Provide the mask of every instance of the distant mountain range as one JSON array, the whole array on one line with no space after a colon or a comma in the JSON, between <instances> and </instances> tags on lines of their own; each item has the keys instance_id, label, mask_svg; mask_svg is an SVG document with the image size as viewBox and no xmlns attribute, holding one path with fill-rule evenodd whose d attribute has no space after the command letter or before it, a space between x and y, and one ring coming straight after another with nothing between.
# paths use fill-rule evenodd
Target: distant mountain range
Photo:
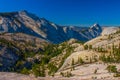
<instances>
[{"instance_id":1,"label":"distant mountain range","mask_svg":"<svg viewBox=\"0 0 120 80\"><path fill-rule=\"evenodd\" d=\"M100 35L102 31L101 25L100 27L99 24L95 24L89 28L88 27L86 28L87 27L84 28L72 26L73 27L69 26L60 26L49 21L43 18L40 18L35 15L28 12L24 10L22 11L7 13L0 13L0 31L1 35L3 33L22 33L30 35L46 40L48 42L53 43L57 44L55 43L60 43L68 40L72 38L82 41L87 41Z\"/></svg>"}]
</instances>

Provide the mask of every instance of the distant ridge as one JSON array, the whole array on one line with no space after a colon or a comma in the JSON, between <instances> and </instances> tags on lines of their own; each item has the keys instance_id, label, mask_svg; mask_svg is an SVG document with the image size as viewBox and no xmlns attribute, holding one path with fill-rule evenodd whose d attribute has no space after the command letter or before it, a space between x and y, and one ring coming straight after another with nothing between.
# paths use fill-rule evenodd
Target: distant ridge
<instances>
[{"instance_id":1,"label":"distant ridge","mask_svg":"<svg viewBox=\"0 0 120 80\"><path fill-rule=\"evenodd\" d=\"M85 28L77 27L71 26L73 27L60 26L49 21L44 18L40 18L33 14L26 11L27 10L21 10L23 11L14 12L0 13L0 33L23 33L31 35L37 37L41 38L52 43L59 43L63 42L72 38L82 41L87 41L100 35L102 31L101 25L100 27L99 24L95 24L89 28Z\"/></svg>"}]
</instances>

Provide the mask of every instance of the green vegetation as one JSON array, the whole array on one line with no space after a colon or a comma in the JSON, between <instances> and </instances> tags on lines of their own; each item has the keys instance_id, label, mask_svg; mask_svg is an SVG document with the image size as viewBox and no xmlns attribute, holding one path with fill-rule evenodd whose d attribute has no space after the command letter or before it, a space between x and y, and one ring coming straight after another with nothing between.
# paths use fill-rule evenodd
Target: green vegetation
<instances>
[{"instance_id":1,"label":"green vegetation","mask_svg":"<svg viewBox=\"0 0 120 80\"><path fill-rule=\"evenodd\" d=\"M1 66L4 64L0 63L0 67Z\"/></svg>"},{"instance_id":2,"label":"green vegetation","mask_svg":"<svg viewBox=\"0 0 120 80\"><path fill-rule=\"evenodd\" d=\"M49 57L54 57L62 53L63 48L57 48L60 46L56 44L51 44L47 46L44 50L43 54L46 55L51 56Z\"/></svg>"},{"instance_id":3,"label":"green vegetation","mask_svg":"<svg viewBox=\"0 0 120 80\"><path fill-rule=\"evenodd\" d=\"M32 67L32 72L36 77L40 76L44 77L45 75L45 68L43 64L34 64Z\"/></svg>"},{"instance_id":4,"label":"green vegetation","mask_svg":"<svg viewBox=\"0 0 120 80\"><path fill-rule=\"evenodd\" d=\"M21 71L20 73L25 74L29 74L30 73L28 69L24 67Z\"/></svg>"},{"instance_id":5,"label":"green vegetation","mask_svg":"<svg viewBox=\"0 0 120 80\"><path fill-rule=\"evenodd\" d=\"M94 74L96 74L98 69L95 69L94 72Z\"/></svg>"},{"instance_id":6,"label":"green vegetation","mask_svg":"<svg viewBox=\"0 0 120 80\"><path fill-rule=\"evenodd\" d=\"M75 65L74 59L72 59L71 68L71 70L74 70L75 69L74 65Z\"/></svg>"},{"instance_id":7,"label":"green vegetation","mask_svg":"<svg viewBox=\"0 0 120 80\"><path fill-rule=\"evenodd\" d=\"M63 48L66 49L66 53L62 59L60 64L58 68L60 68L63 64L65 60L68 56L70 56L74 49L75 48L67 44L66 45L64 44L61 45L65 47Z\"/></svg>"},{"instance_id":8,"label":"green vegetation","mask_svg":"<svg viewBox=\"0 0 120 80\"><path fill-rule=\"evenodd\" d=\"M115 34L116 34L120 33L120 26L118 30Z\"/></svg>"},{"instance_id":9,"label":"green vegetation","mask_svg":"<svg viewBox=\"0 0 120 80\"><path fill-rule=\"evenodd\" d=\"M116 77L120 77L120 73L116 73L112 76Z\"/></svg>"},{"instance_id":10,"label":"green vegetation","mask_svg":"<svg viewBox=\"0 0 120 80\"><path fill-rule=\"evenodd\" d=\"M113 44L111 52L110 51L109 55L102 54L100 57L100 61L101 60L106 63L119 63L120 61L120 48L119 50L120 45L119 44L118 48L113 45L115 44Z\"/></svg>"},{"instance_id":11,"label":"green vegetation","mask_svg":"<svg viewBox=\"0 0 120 80\"><path fill-rule=\"evenodd\" d=\"M84 64L84 62L82 58L80 57L78 57L78 64Z\"/></svg>"},{"instance_id":12,"label":"green vegetation","mask_svg":"<svg viewBox=\"0 0 120 80\"><path fill-rule=\"evenodd\" d=\"M108 37L109 41L110 40L113 38L112 35L109 34Z\"/></svg>"},{"instance_id":13,"label":"green vegetation","mask_svg":"<svg viewBox=\"0 0 120 80\"><path fill-rule=\"evenodd\" d=\"M92 49L92 45L89 45L89 49L91 50Z\"/></svg>"},{"instance_id":14,"label":"green vegetation","mask_svg":"<svg viewBox=\"0 0 120 80\"><path fill-rule=\"evenodd\" d=\"M9 47L9 48L13 47L17 47L14 45L15 44L11 42L6 40L6 39L1 38L0 41L0 45L5 45Z\"/></svg>"},{"instance_id":15,"label":"green vegetation","mask_svg":"<svg viewBox=\"0 0 120 80\"><path fill-rule=\"evenodd\" d=\"M2 44L4 43L11 47L15 47L19 49L20 50L19 57L18 61L16 61L15 66L11 68L10 67L10 71L12 71L28 75L29 74L33 74L37 77L39 76L43 76L43 77L47 75L45 74L48 74L54 76L54 73L61 67L64 62L65 59L73 52L74 48L75 47L73 47L67 44L69 43L65 42L61 44L50 44L40 51L37 52L28 48L27 50L27 46L31 46L32 45L27 45L23 46L26 48L24 49L22 49L21 45L19 48L16 43L6 41L3 39L4 40L0 40L1 45ZM55 60L54 62L50 62L52 58L56 57L57 56L63 52L65 50L66 53L65 53L60 62L58 65L54 64ZM66 76L70 76L71 75L70 73L66 73Z\"/></svg>"},{"instance_id":16,"label":"green vegetation","mask_svg":"<svg viewBox=\"0 0 120 80\"><path fill-rule=\"evenodd\" d=\"M47 74L54 76L54 75L57 71L63 64L67 57L70 56L73 51L74 51L74 47L70 45L66 42L65 42L61 44L49 44L49 45L44 47L41 51L35 51L28 48L28 46L32 46L32 45L33 44L29 43L30 45L25 45L24 48L26 49L22 49L22 47L17 46L17 43L8 41L4 39L0 39L0 44L2 45L6 44L5 45L12 49L15 48L17 48L16 53L19 57L18 62L17 60L14 66L15 67L13 67L8 70L24 74L33 74L37 77L39 76L43 76L43 78ZM112 48L109 54L103 54L107 52L108 52L108 51L101 47L99 47L95 49L91 46L93 45L84 45L84 49L87 50L94 50L102 53L102 55L98 58L102 61L106 63L119 63L120 61L120 44L118 47L114 46L114 43L112 47ZM86 62L80 57L78 57L78 61L76 63L73 58L71 64L71 70L74 70L75 68L75 66L84 64ZM56 66L55 61L51 62L52 59L55 60L52 58L56 57L62 53L63 53L63 51L65 52L62 57L59 64L57 65ZM97 62L98 60L99 59L95 56L90 58L87 56L86 55L85 59L90 62L87 63ZM107 69L110 73L111 72L117 73L116 67L114 66L108 66ZM65 77L67 77L74 76L70 73L72 72L68 72L62 73L61 71L61 75ZM94 72L96 74L97 72L97 68ZM83 43L81 42L77 42L81 44ZM116 74L116 76L119 76L119 74ZM33 47L35 47L34 44ZM18 53L17 51L18 49Z\"/></svg>"},{"instance_id":17,"label":"green vegetation","mask_svg":"<svg viewBox=\"0 0 120 80\"><path fill-rule=\"evenodd\" d=\"M54 75L54 74L58 69L54 64L50 63L48 65L49 72L47 73L50 75Z\"/></svg>"},{"instance_id":18,"label":"green vegetation","mask_svg":"<svg viewBox=\"0 0 120 80\"><path fill-rule=\"evenodd\" d=\"M88 45L84 45L84 49L87 50L88 50Z\"/></svg>"},{"instance_id":19,"label":"green vegetation","mask_svg":"<svg viewBox=\"0 0 120 80\"><path fill-rule=\"evenodd\" d=\"M117 73L117 69L115 65L108 65L106 69L109 71L107 72L113 73Z\"/></svg>"},{"instance_id":20,"label":"green vegetation","mask_svg":"<svg viewBox=\"0 0 120 80\"><path fill-rule=\"evenodd\" d=\"M82 44L86 43L83 41L78 41L77 39L76 43Z\"/></svg>"},{"instance_id":21,"label":"green vegetation","mask_svg":"<svg viewBox=\"0 0 120 80\"><path fill-rule=\"evenodd\" d=\"M22 51L21 55L20 53L21 58L16 62L15 68L14 68L16 72L24 74L34 74L37 78L38 76L42 76L44 77L46 73L50 75L54 76L54 74L62 65L65 59L72 53L73 49L73 47L72 47L66 43L61 43L63 44L51 44L47 46L42 50L44 51L36 52L28 50ZM50 62L50 60L54 57L59 56L57 55L61 54L64 49L66 49L66 53L63 57L59 65L56 65L54 64L55 60L54 62ZM36 55L40 57L39 58L35 58ZM32 60L28 62L29 57L31 59Z\"/></svg>"},{"instance_id":22,"label":"green vegetation","mask_svg":"<svg viewBox=\"0 0 120 80\"><path fill-rule=\"evenodd\" d=\"M84 45L84 49L87 50L91 50L92 49L92 45Z\"/></svg>"},{"instance_id":23,"label":"green vegetation","mask_svg":"<svg viewBox=\"0 0 120 80\"><path fill-rule=\"evenodd\" d=\"M61 76L65 77L69 77L73 76L71 72L69 71L66 72L62 73L64 72L59 73L61 74Z\"/></svg>"}]
</instances>

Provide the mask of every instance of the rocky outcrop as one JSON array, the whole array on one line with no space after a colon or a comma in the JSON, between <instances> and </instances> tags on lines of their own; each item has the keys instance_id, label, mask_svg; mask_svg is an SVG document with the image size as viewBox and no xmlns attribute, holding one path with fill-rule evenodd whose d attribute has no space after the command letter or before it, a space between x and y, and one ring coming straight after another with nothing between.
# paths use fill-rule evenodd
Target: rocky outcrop
<instances>
[{"instance_id":1,"label":"rocky outcrop","mask_svg":"<svg viewBox=\"0 0 120 80\"><path fill-rule=\"evenodd\" d=\"M10 71L10 70L16 62L17 61L19 57L18 58L18 53L16 52L19 52L20 53L18 49L12 46L5 44L0 43L0 71Z\"/></svg>"},{"instance_id":2,"label":"rocky outcrop","mask_svg":"<svg viewBox=\"0 0 120 80\"><path fill-rule=\"evenodd\" d=\"M0 71L12 71L12 68L14 72L14 69L16 66L17 61L21 61L19 60L23 59L24 56L21 55L25 54L25 52L34 52L34 55L37 51L38 52L42 51L44 47L48 45L48 44L49 43L44 40L36 37L21 33L14 33L16 34L11 33L7 33L0 35Z\"/></svg>"}]
</instances>

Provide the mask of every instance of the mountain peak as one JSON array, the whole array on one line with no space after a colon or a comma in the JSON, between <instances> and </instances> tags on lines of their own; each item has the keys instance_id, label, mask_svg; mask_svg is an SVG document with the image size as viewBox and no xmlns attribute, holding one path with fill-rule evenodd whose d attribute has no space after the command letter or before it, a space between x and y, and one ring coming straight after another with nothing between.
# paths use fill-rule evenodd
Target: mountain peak
<instances>
[{"instance_id":1,"label":"mountain peak","mask_svg":"<svg viewBox=\"0 0 120 80\"><path fill-rule=\"evenodd\" d=\"M17 11L21 14L27 14L28 12L26 10Z\"/></svg>"},{"instance_id":2,"label":"mountain peak","mask_svg":"<svg viewBox=\"0 0 120 80\"><path fill-rule=\"evenodd\" d=\"M101 29L101 26L97 23L94 24L94 25L89 28L92 28Z\"/></svg>"},{"instance_id":3,"label":"mountain peak","mask_svg":"<svg viewBox=\"0 0 120 80\"><path fill-rule=\"evenodd\" d=\"M102 27L98 24L97 23L90 27L90 30L92 30L96 32L98 32L94 34L100 33L98 35L102 32Z\"/></svg>"},{"instance_id":4,"label":"mountain peak","mask_svg":"<svg viewBox=\"0 0 120 80\"><path fill-rule=\"evenodd\" d=\"M29 12L26 10L22 10L19 12Z\"/></svg>"},{"instance_id":5,"label":"mountain peak","mask_svg":"<svg viewBox=\"0 0 120 80\"><path fill-rule=\"evenodd\" d=\"M100 24L96 23L92 26L100 26L98 25Z\"/></svg>"}]
</instances>

